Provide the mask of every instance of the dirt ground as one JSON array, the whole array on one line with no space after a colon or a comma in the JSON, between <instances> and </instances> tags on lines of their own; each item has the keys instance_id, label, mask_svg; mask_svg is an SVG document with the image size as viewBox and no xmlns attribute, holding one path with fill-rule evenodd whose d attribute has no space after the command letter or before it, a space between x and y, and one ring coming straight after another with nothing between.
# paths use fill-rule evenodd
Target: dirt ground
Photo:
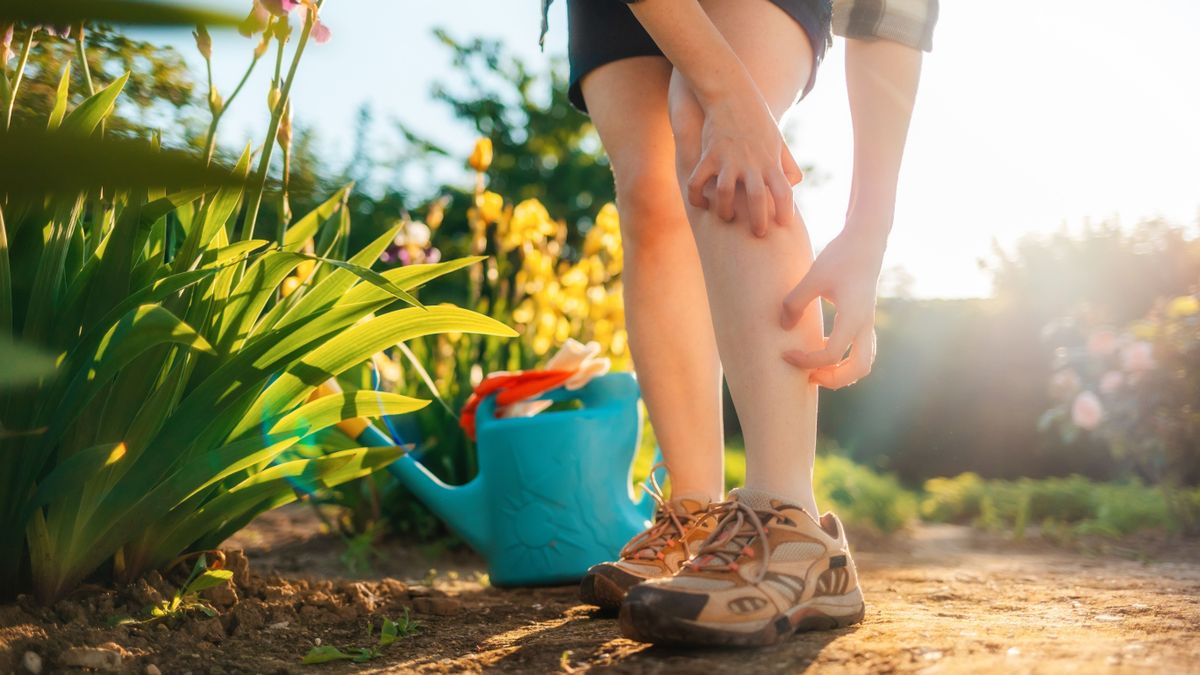
<instances>
[{"instance_id":1,"label":"dirt ground","mask_svg":"<svg viewBox=\"0 0 1200 675\"><path fill-rule=\"evenodd\" d=\"M0 607L0 673L24 673L31 664L45 672L83 672L69 665L87 663L113 672L144 673L462 672L466 671L684 673L698 672L945 673L970 672L1087 673L1200 673L1200 542L1150 541L1077 550L985 537L956 526L925 526L883 541L860 540L855 553L869 605L863 624L834 632L803 634L770 649L681 651L650 647L621 638L615 621L576 603L575 588L499 589L487 586L483 563L472 555L386 543L372 574L350 575L339 558L345 548L337 539L314 534L317 523L304 508L289 508L260 518L226 547L246 549L249 571L236 554L229 558L239 587L209 593L221 615L141 626L107 627L106 621L173 591L171 574L116 591L89 586L51 608L39 608L28 599ZM366 625L402 616L407 608L420 626L368 662L304 666L300 660L313 645L370 646Z\"/></svg>"}]
</instances>

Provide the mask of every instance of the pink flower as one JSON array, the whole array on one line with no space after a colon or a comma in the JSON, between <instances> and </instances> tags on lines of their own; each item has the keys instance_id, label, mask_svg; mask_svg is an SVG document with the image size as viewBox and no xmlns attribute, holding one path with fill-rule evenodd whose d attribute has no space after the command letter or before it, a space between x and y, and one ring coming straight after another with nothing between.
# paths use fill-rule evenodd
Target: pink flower
<instances>
[{"instance_id":1,"label":"pink flower","mask_svg":"<svg viewBox=\"0 0 1200 675\"><path fill-rule=\"evenodd\" d=\"M1112 330L1103 329L1095 332L1090 335L1087 342L1087 351L1094 356L1106 356L1114 352L1117 346L1117 336Z\"/></svg>"},{"instance_id":2,"label":"pink flower","mask_svg":"<svg viewBox=\"0 0 1200 675\"><path fill-rule=\"evenodd\" d=\"M258 0L268 11L277 16L284 16L294 9L301 6L303 4L296 0Z\"/></svg>"},{"instance_id":3,"label":"pink flower","mask_svg":"<svg viewBox=\"0 0 1200 675\"><path fill-rule=\"evenodd\" d=\"M0 67L6 65L13 55L11 45L14 33L14 28L13 24L9 24L0 28Z\"/></svg>"},{"instance_id":4,"label":"pink flower","mask_svg":"<svg viewBox=\"0 0 1200 675\"><path fill-rule=\"evenodd\" d=\"M311 32L312 37L316 43L321 44L327 43L331 38L331 32L329 28L318 19L315 19Z\"/></svg>"},{"instance_id":5,"label":"pink flower","mask_svg":"<svg viewBox=\"0 0 1200 675\"><path fill-rule=\"evenodd\" d=\"M1102 405L1098 397L1090 391L1085 390L1077 395L1071 407L1071 420L1077 426L1086 430L1093 430L1098 427L1103 418L1104 413Z\"/></svg>"},{"instance_id":6,"label":"pink flower","mask_svg":"<svg viewBox=\"0 0 1200 675\"><path fill-rule=\"evenodd\" d=\"M327 43L331 38L331 31L316 15L317 9L314 3L301 0L255 0L255 6L249 19L242 25L253 24L249 32L243 30L243 35L250 35L265 29L269 16L286 17L293 10L308 5L312 14L313 23L311 31L311 35L314 41L319 44ZM256 31L252 28L261 25Z\"/></svg>"},{"instance_id":7,"label":"pink flower","mask_svg":"<svg viewBox=\"0 0 1200 675\"><path fill-rule=\"evenodd\" d=\"M1143 340L1139 340L1126 345L1121 351L1120 355L1122 367L1125 371L1136 374L1147 372L1153 369L1156 364L1153 354L1153 348L1151 344Z\"/></svg>"},{"instance_id":8,"label":"pink flower","mask_svg":"<svg viewBox=\"0 0 1200 675\"><path fill-rule=\"evenodd\" d=\"M1106 395L1112 395L1121 387L1124 381L1124 375L1119 371L1108 371L1102 375L1100 382L1099 388L1101 392Z\"/></svg>"}]
</instances>

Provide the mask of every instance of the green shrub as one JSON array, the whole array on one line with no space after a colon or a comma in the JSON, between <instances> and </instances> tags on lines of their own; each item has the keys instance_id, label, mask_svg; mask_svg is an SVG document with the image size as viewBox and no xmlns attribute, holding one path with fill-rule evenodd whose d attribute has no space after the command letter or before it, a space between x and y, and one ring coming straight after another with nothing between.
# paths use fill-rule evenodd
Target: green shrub
<instances>
[{"instance_id":1,"label":"green shrub","mask_svg":"<svg viewBox=\"0 0 1200 675\"><path fill-rule=\"evenodd\" d=\"M7 547L0 561L0 595L31 589L47 603L62 597L95 572L123 581L168 564L185 551L213 548L260 512L295 500L299 491L325 489L363 477L401 456L403 449L353 447L314 456L284 456L285 452L346 418L410 412L429 402L396 394L355 391L311 397L319 385L402 340L449 331L514 336L512 329L476 313L448 305L394 309L398 301L419 305L411 291L433 278L467 266L479 259L407 267L380 274L369 269L396 234L388 232L347 260L341 260L349 228L345 189L269 241L253 239L253 224L266 184L269 152L264 150L257 177L250 182L250 149L232 172L208 167L207 162L103 137L103 124L116 105L127 76L96 93L68 113L68 86L61 87L48 133L5 129L0 135L4 176L0 215L0 373L30 348L51 356L50 367L0 388L0 539ZM292 80L289 74L272 119L278 124ZM310 13L293 62L292 74L313 18ZM27 143L34 136L61 154ZM77 167L81 153L93 161Z\"/></svg>"},{"instance_id":2,"label":"green shrub","mask_svg":"<svg viewBox=\"0 0 1200 675\"><path fill-rule=\"evenodd\" d=\"M1043 530L1081 534L1097 534L1115 537L1147 529L1186 530L1185 526L1174 521L1167 499L1190 500L1200 504L1200 489L1169 492L1134 481L1125 483L1096 483L1080 476L1060 478L1005 480L984 480L971 472L951 478L934 478L925 482L920 514L926 521L968 524L993 531L1011 531L1021 536L1029 524L1040 524Z\"/></svg>"},{"instance_id":3,"label":"green shrub","mask_svg":"<svg viewBox=\"0 0 1200 675\"><path fill-rule=\"evenodd\" d=\"M836 513L849 528L867 528L884 533L897 531L916 519L917 511L917 498L912 492L904 488L894 476L878 473L843 456L824 451L817 454L814 470L814 486L818 507ZM740 439L729 439L725 456L726 491L744 484L746 459L745 452Z\"/></svg>"},{"instance_id":4,"label":"green shrub","mask_svg":"<svg viewBox=\"0 0 1200 675\"><path fill-rule=\"evenodd\" d=\"M882 474L842 456L825 454L818 455L814 470L814 483L816 488L818 504L823 508L835 511L848 526L870 526L882 533L897 531L913 521L917 513L916 495L903 487L895 477L889 474Z\"/></svg>"},{"instance_id":5,"label":"green shrub","mask_svg":"<svg viewBox=\"0 0 1200 675\"><path fill-rule=\"evenodd\" d=\"M954 477L938 477L927 480L924 485L924 495L920 505L920 513L923 519L939 522L968 523L980 517L983 507L983 499L986 487L983 479L975 473L967 472Z\"/></svg>"}]
</instances>

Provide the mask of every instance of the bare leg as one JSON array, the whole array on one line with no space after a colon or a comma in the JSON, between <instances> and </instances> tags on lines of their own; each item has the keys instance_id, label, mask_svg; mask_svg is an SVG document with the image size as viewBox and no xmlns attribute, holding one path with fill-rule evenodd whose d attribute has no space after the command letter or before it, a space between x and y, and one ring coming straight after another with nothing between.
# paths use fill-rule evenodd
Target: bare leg
<instances>
[{"instance_id":1,"label":"bare leg","mask_svg":"<svg viewBox=\"0 0 1200 675\"><path fill-rule=\"evenodd\" d=\"M808 382L808 373L792 367L780 359L783 350L800 344L809 349L819 349L823 341L819 313L809 311L792 335L779 327L780 303L812 264L812 249L805 227L782 228L772 224L766 239L752 236L743 194L739 194L735 221L727 224L713 212L686 206L701 258L720 356L744 433L747 450L746 486L786 497L818 516L811 483L816 439L817 388ZM702 0L703 7L747 68L777 119L791 104L808 79L813 65L812 49L804 31L779 8L765 0ZM699 159L703 112L681 74L673 74L669 94L672 126L676 137L678 180L685 185Z\"/></svg>"},{"instance_id":2,"label":"bare leg","mask_svg":"<svg viewBox=\"0 0 1200 675\"><path fill-rule=\"evenodd\" d=\"M627 329L640 387L668 467L673 495L721 499L723 491L723 447L721 401L721 372L696 245L689 226L675 170L675 150L668 113L667 90L673 68L662 57L637 57L610 63L589 74L582 83L583 94L614 171L624 250L623 280Z\"/></svg>"}]
</instances>

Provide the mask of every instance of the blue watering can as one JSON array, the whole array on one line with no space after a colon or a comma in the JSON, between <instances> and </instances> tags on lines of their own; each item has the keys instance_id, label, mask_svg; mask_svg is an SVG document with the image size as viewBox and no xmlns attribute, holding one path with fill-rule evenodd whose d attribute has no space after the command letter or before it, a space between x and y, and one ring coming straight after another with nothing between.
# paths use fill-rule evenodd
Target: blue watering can
<instances>
[{"instance_id":1,"label":"blue watering can","mask_svg":"<svg viewBox=\"0 0 1200 675\"><path fill-rule=\"evenodd\" d=\"M479 474L461 487L447 486L409 454L394 463L389 470L489 563L490 582L498 586L547 585L578 581L593 563L615 559L623 545L646 526L653 513L654 501L645 494L635 503L629 479L642 428L637 383L629 373L612 373L594 379L577 392L558 388L540 395L539 400L580 401L581 409L540 413L532 417L496 418L494 395L482 400L476 412L476 422ZM382 439L359 439L372 444L392 443L372 426L363 435L375 433Z\"/></svg>"}]
</instances>

